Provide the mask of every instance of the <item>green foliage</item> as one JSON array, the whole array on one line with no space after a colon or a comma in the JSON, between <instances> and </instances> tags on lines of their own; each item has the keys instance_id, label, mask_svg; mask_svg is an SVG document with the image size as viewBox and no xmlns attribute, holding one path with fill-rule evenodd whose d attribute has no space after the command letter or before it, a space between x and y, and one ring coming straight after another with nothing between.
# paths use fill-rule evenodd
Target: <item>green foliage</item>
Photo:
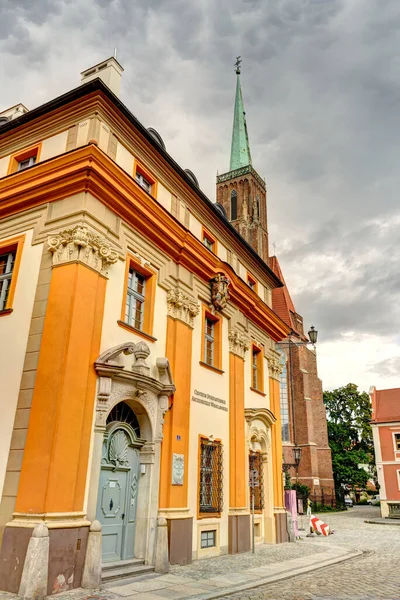
<instances>
[{"instance_id":1,"label":"green foliage","mask_svg":"<svg viewBox=\"0 0 400 600\"><path fill-rule=\"evenodd\" d=\"M339 490L343 483L352 487L364 488L371 476L365 469L360 468L359 464L366 464L374 473L375 460L370 421L372 413L370 398L366 392L359 392L356 385L350 383L345 386L329 392L324 392L324 401L327 411L329 443L332 451L332 463L336 489Z\"/></svg>"},{"instance_id":2,"label":"green foliage","mask_svg":"<svg viewBox=\"0 0 400 600\"><path fill-rule=\"evenodd\" d=\"M299 496L305 500L309 499L310 493L310 488L306 485L304 485L299 483L295 483L292 485L292 489L296 490L298 492Z\"/></svg>"},{"instance_id":3,"label":"green foliage","mask_svg":"<svg viewBox=\"0 0 400 600\"><path fill-rule=\"evenodd\" d=\"M346 506L341 508L337 507L336 508L330 505L326 505L318 503L314 503L312 508L313 510L313 514L318 513L335 512L339 512L347 510Z\"/></svg>"}]
</instances>

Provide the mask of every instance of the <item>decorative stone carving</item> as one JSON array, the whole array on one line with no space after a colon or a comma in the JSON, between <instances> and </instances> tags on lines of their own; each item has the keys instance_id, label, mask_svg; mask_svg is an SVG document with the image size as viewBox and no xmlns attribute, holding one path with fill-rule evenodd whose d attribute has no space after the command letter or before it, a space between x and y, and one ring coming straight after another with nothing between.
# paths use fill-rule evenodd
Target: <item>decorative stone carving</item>
<instances>
[{"instance_id":1,"label":"decorative stone carving","mask_svg":"<svg viewBox=\"0 0 400 600\"><path fill-rule=\"evenodd\" d=\"M172 462L172 485L177 485L182 486L184 482L184 458L185 458L183 454L179 454L173 453Z\"/></svg>"},{"instance_id":2,"label":"decorative stone carving","mask_svg":"<svg viewBox=\"0 0 400 600\"><path fill-rule=\"evenodd\" d=\"M250 339L247 334L244 333L237 329L230 329L228 334L229 344L229 351L232 353L244 358L246 352L250 346Z\"/></svg>"},{"instance_id":3,"label":"decorative stone carving","mask_svg":"<svg viewBox=\"0 0 400 600\"><path fill-rule=\"evenodd\" d=\"M95 368L99 376L97 397L95 426L100 429L105 428L107 416L112 408L120 401L132 399L141 404L147 413L150 421L153 433L153 439L158 441L162 440L162 429L165 413L168 409L168 397L175 392L175 386L173 380L169 363L166 358L157 358L156 363L158 378L150 376L150 367L145 363L151 351L145 342L140 342L136 344L128 343L118 345L102 353L95 363ZM130 370L119 364L114 360L122 353L126 355L134 354L135 361Z\"/></svg>"},{"instance_id":4,"label":"decorative stone carving","mask_svg":"<svg viewBox=\"0 0 400 600\"><path fill-rule=\"evenodd\" d=\"M200 311L200 306L198 302L178 289L170 290L167 295L167 312L168 316L178 319L189 325L190 327L194 328L194 317L198 315Z\"/></svg>"},{"instance_id":5,"label":"decorative stone carving","mask_svg":"<svg viewBox=\"0 0 400 600\"><path fill-rule=\"evenodd\" d=\"M272 351L270 351L267 356L268 365L269 371L269 376L275 379L279 379L281 374L283 370L283 366L281 362L279 353Z\"/></svg>"},{"instance_id":6,"label":"decorative stone carving","mask_svg":"<svg viewBox=\"0 0 400 600\"><path fill-rule=\"evenodd\" d=\"M210 281L211 291L211 296L212 304L216 310L223 310L226 306L230 298L228 290L231 280L220 272L217 276Z\"/></svg>"},{"instance_id":7,"label":"decorative stone carving","mask_svg":"<svg viewBox=\"0 0 400 600\"><path fill-rule=\"evenodd\" d=\"M111 248L104 238L89 231L87 227L81 226L77 226L72 229L67 229L59 233L48 238L48 247L53 256L53 265L63 264L70 262L80 262L106 276L110 265L116 262L118 258L118 253Z\"/></svg>"}]
</instances>

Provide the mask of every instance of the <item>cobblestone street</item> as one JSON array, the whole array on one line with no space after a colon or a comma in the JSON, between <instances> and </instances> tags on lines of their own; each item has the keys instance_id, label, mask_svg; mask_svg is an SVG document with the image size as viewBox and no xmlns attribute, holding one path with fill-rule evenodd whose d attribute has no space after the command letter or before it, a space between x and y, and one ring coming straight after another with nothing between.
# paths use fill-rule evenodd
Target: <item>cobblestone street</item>
<instances>
[{"instance_id":1,"label":"cobblestone street","mask_svg":"<svg viewBox=\"0 0 400 600\"><path fill-rule=\"evenodd\" d=\"M365 524L363 520L379 516L379 509L375 507L354 507L346 512L322 516L336 532L326 540L326 544L336 544L363 551L363 556L333 566L245 592L232 594L223 598L233 600L349 600L400 600L400 526Z\"/></svg>"}]
</instances>

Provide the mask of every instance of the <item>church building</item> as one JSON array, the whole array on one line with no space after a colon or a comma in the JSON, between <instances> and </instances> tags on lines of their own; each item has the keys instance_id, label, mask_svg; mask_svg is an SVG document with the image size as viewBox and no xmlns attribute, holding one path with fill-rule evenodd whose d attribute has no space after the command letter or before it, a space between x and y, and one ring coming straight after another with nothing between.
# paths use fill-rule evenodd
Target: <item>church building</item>
<instances>
[{"instance_id":1,"label":"church building","mask_svg":"<svg viewBox=\"0 0 400 600\"><path fill-rule=\"evenodd\" d=\"M0 527L1 533L0 588L27 597L34 573L36 589L52 594L81 586L95 587L97 576L108 569L154 567L166 538L169 563L182 565L201 558L248 551L251 543L250 505L254 499L256 542L282 542L287 540L286 514L283 504L282 452L280 402L281 355L276 344L287 337L291 328L273 309L273 292L283 284L269 264L265 184L251 164L238 72L230 171L218 177L218 203L213 203L204 195L192 170L181 168L170 156L158 131L143 126L118 98L123 69L114 57L83 72L81 86L31 111L21 104L0 114L0 362L2 416L0 422ZM249 474L257 484L252 497L249 486ZM35 568L39 547L42 569Z\"/></svg>"}]
</instances>

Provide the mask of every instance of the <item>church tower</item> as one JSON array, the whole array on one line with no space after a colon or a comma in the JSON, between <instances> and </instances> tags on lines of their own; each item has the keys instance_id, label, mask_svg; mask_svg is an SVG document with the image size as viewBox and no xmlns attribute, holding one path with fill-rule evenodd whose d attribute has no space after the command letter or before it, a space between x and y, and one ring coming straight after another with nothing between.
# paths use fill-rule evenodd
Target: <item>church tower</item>
<instances>
[{"instance_id":1,"label":"church tower","mask_svg":"<svg viewBox=\"0 0 400 600\"><path fill-rule=\"evenodd\" d=\"M239 56L235 64L237 80L230 162L230 168L228 172L217 176L217 202L223 206L229 219L234 226L265 262L268 262L268 240L267 221L266 184L252 166L251 156L240 79L240 66L241 60Z\"/></svg>"}]
</instances>

